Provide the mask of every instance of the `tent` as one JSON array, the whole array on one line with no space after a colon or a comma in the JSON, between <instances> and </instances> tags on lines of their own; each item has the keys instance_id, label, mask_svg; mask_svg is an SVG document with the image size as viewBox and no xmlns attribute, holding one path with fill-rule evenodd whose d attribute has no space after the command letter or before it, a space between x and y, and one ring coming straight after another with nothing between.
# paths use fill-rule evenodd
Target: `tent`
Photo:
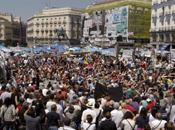
<instances>
[{"instance_id":1,"label":"tent","mask_svg":"<svg viewBox=\"0 0 175 130\"><path fill-rule=\"evenodd\" d=\"M0 50L1 50L8 53L8 52L12 52L13 51L5 47L0 45Z\"/></svg>"}]
</instances>

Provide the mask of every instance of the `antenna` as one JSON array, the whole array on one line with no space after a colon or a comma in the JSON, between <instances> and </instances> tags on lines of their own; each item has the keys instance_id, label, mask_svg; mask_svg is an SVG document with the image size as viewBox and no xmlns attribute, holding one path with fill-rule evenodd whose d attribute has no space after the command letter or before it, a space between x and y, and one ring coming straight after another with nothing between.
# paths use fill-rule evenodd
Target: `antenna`
<instances>
[{"instance_id":1,"label":"antenna","mask_svg":"<svg viewBox=\"0 0 175 130\"><path fill-rule=\"evenodd\" d=\"M46 5L45 9L49 8L48 7L48 2L46 0Z\"/></svg>"}]
</instances>

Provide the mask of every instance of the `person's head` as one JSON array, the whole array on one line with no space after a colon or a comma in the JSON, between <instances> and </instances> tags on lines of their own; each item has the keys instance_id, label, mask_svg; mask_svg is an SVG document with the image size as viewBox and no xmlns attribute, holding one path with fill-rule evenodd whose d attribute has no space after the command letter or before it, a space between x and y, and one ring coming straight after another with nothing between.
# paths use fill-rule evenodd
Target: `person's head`
<instances>
[{"instance_id":1,"label":"person's head","mask_svg":"<svg viewBox=\"0 0 175 130\"><path fill-rule=\"evenodd\" d=\"M111 113L110 112L106 112L105 115L106 119L110 119L111 117Z\"/></svg>"},{"instance_id":2,"label":"person's head","mask_svg":"<svg viewBox=\"0 0 175 130\"><path fill-rule=\"evenodd\" d=\"M51 111L55 112L57 109L56 103L55 105L54 103L51 107Z\"/></svg>"},{"instance_id":3,"label":"person's head","mask_svg":"<svg viewBox=\"0 0 175 130\"><path fill-rule=\"evenodd\" d=\"M54 98L54 94L50 94L49 97L52 101Z\"/></svg>"},{"instance_id":4,"label":"person's head","mask_svg":"<svg viewBox=\"0 0 175 130\"><path fill-rule=\"evenodd\" d=\"M90 123L91 123L93 119L91 115L89 113L86 118L87 122Z\"/></svg>"},{"instance_id":5,"label":"person's head","mask_svg":"<svg viewBox=\"0 0 175 130\"><path fill-rule=\"evenodd\" d=\"M24 109L28 109L28 103L26 102L25 101L22 105L23 110Z\"/></svg>"},{"instance_id":6,"label":"person's head","mask_svg":"<svg viewBox=\"0 0 175 130\"><path fill-rule=\"evenodd\" d=\"M156 114L158 111L156 106L155 106L151 108L151 113L154 118L156 117Z\"/></svg>"},{"instance_id":7,"label":"person's head","mask_svg":"<svg viewBox=\"0 0 175 130\"><path fill-rule=\"evenodd\" d=\"M157 114L156 112L156 119L161 120L162 119L162 115L159 111Z\"/></svg>"},{"instance_id":8,"label":"person's head","mask_svg":"<svg viewBox=\"0 0 175 130\"><path fill-rule=\"evenodd\" d=\"M6 107L10 106L12 104L11 97L10 99L9 97L5 99L4 104Z\"/></svg>"},{"instance_id":9,"label":"person's head","mask_svg":"<svg viewBox=\"0 0 175 130\"><path fill-rule=\"evenodd\" d=\"M116 108L118 110L120 106L118 102L115 102L113 106L115 110Z\"/></svg>"},{"instance_id":10,"label":"person's head","mask_svg":"<svg viewBox=\"0 0 175 130\"><path fill-rule=\"evenodd\" d=\"M126 108L126 104L127 103L123 102L121 104L122 109L125 109Z\"/></svg>"},{"instance_id":11,"label":"person's head","mask_svg":"<svg viewBox=\"0 0 175 130\"><path fill-rule=\"evenodd\" d=\"M143 117L147 117L147 109L143 107L140 112L140 116Z\"/></svg>"},{"instance_id":12,"label":"person's head","mask_svg":"<svg viewBox=\"0 0 175 130\"><path fill-rule=\"evenodd\" d=\"M66 119L65 117L63 121L65 126L70 126L71 120L72 119L70 119L66 117Z\"/></svg>"},{"instance_id":13,"label":"person's head","mask_svg":"<svg viewBox=\"0 0 175 130\"><path fill-rule=\"evenodd\" d=\"M148 124L144 125L144 126L143 130L151 130L151 128L149 124Z\"/></svg>"},{"instance_id":14,"label":"person's head","mask_svg":"<svg viewBox=\"0 0 175 130\"><path fill-rule=\"evenodd\" d=\"M71 112L71 115L74 111L74 107L73 106L69 106L68 110L70 114Z\"/></svg>"},{"instance_id":15,"label":"person's head","mask_svg":"<svg viewBox=\"0 0 175 130\"><path fill-rule=\"evenodd\" d=\"M16 89L13 85L11 88L11 92L15 93L14 92L16 91Z\"/></svg>"},{"instance_id":16,"label":"person's head","mask_svg":"<svg viewBox=\"0 0 175 130\"><path fill-rule=\"evenodd\" d=\"M125 115L124 113L124 119L133 119L134 115L129 111L126 111Z\"/></svg>"},{"instance_id":17,"label":"person's head","mask_svg":"<svg viewBox=\"0 0 175 130\"><path fill-rule=\"evenodd\" d=\"M174 130L175 128L173 122L168 122L166 123L165 124L164 129L167 130Z\"/></svg>"},{"instance_id":18,"label":"person's head","mask_svg":"<svg viewBox=\"0 0 175 130\"><path fill-rule=\"evenodd\" d=\"M35 115L35 108L33 107L31 107L28 112L27 115L31 116L32 117L36 116Z\"/></svg>"},{"instance_id":19,"label":"person's head","mask_svg":"<svg viewBox=\"0 0 175 130\"><path fill-rule=\"evenodd\" d=\"M36 99L39 100L41 98L41 94L39 93L36 94Z\"/></svg>"}]
</instances>

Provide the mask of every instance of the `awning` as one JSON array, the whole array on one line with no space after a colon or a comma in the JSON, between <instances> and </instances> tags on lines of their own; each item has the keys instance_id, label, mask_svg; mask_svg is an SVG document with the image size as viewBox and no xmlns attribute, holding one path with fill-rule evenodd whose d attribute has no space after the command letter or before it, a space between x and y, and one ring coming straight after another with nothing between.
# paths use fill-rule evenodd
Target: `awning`
<instances>
[{"instance_id":1,"label":"awning","mask_svg":"<svg viewBox=\"0 0 175 130\"><path fill-rule=\"evenodd\" d=\"M164 50L171 44L167 43L169 44L163 44L160 49L160 50Z\"/></svg>"}]
</instances>

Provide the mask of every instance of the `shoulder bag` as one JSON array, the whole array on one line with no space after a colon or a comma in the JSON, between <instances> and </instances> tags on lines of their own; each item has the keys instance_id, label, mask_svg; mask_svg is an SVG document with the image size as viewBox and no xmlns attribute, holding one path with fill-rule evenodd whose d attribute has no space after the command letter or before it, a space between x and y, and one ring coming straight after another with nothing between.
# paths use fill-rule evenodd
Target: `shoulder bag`
<instances>
[{"instance_id":1,"label":"shoulder bag","mask_svg":"<svg viewBox=\"0 0 175 130\"><path fill-rule=\"evenodd\" d=\"M128 120L126 118L126 120L129 124L132 129L133 130L135 130Z\"/></svg>"}]
</instances>

